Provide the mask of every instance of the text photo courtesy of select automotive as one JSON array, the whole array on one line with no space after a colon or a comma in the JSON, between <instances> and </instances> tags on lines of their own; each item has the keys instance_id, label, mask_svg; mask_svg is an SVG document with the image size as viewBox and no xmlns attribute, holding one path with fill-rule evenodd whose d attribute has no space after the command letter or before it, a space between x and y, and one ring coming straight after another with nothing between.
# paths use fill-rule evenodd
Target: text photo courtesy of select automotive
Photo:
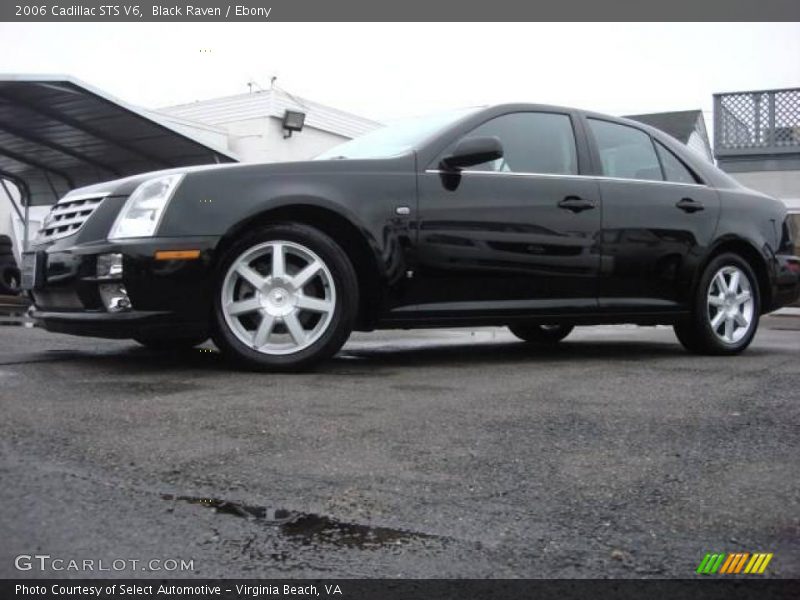
<instances>
[{"instance_id":1,"label":"text photo courtesy of select automotive","mask_svg":"<svg viewBox=\"0 0 800 600\"><path fill-rule=\"evenodd\" d=\"M797 579L800 571L800 29L798 23L419 23L418 47L409 47L407 26L392 23L13 23L0 23L0 469L0 578L692 579ZM462 60L435 60L441 48L468 48ZM577 47L552 52L567 35Z\"/></svg>"}]
</instances>

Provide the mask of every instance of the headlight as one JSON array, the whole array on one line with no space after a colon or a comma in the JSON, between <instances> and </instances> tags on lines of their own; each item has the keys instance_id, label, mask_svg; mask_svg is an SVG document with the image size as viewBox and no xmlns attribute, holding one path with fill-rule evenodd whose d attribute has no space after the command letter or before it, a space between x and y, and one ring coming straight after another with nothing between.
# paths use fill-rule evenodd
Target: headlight
<instances>
[{"instance_id":1,"label":"headlight","mask_svg":"<svg viewBox=\"0 0 800 600\"><path fill-rule=\"evenodd\" d=\"M127 200L110 231L108 238L113 239L140 237L149 237L155 234L166 206L183 177L183 173L155 178L148 180L138 186Z\"/></svg>"}]
</instances>

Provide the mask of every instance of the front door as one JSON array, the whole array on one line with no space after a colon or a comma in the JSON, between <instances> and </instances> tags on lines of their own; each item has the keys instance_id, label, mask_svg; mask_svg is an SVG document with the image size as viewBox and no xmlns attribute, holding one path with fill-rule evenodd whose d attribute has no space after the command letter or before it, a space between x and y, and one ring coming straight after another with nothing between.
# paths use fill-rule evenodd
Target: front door
<instances>
[{"instance_id":1,"label":"front door","mask_svg":"<svg viewBox=\"0 0 800 600\"><path fill-rule=\"evenodd\" d=\"M418 234L415 251L416 269L411 287L417 311L439 316L484 313L536 314L567 310L584 310L596 307L601 217L599 189L596 180L579 176L579 156L571 115L557 112L516 112L493 118L466 135L470 137L497 136L503 146L504 158L465 169L455 175L437 168L438 160L419 176Z\"/></svg>"}]
</instances>

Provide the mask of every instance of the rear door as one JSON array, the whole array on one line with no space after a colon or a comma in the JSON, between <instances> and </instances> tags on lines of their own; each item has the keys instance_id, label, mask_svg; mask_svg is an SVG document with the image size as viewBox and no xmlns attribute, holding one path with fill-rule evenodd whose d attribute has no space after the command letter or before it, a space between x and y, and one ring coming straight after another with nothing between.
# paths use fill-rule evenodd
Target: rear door
<instances>
[{"instance_id":1,"label":"rear door","mask_svg":"<svg viewBox=\"0 0 800 600\"><path fill-rule=\"evenodd\" d=\"M706 186L679 156L644 130L632 126L596 118L587 118L587 128L593 143L594 156L603 173L599 180L603 205L599 302L602 308L640 311L680 310L686 307L693 278L699 263L712 240L718 219L720 202L717 191Z\"/></svg>"}]
</instances>

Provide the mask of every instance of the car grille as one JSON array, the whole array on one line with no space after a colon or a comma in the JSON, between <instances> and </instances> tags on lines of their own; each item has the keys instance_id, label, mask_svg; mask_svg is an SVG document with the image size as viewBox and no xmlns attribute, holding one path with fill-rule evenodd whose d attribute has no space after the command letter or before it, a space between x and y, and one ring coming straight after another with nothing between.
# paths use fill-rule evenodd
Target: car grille
<instances>
[{"instance_id":1,"label":"car grille","mask_svg":"<svg viewBox=\"0 0 800 600\"><path fill-rule=\"evenodd\" d=\"M39 231L37 241L50 241L62 238L77 233L103 200L105 196L95 196L97 197L63 198L54 206L44 221L42 227Z\"/></svg>"}]
</instances>

